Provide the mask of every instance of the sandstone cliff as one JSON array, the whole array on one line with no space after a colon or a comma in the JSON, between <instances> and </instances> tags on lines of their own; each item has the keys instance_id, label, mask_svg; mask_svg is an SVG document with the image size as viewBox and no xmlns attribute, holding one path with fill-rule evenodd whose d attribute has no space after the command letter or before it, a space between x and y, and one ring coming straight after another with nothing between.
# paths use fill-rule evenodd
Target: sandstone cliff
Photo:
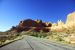
<instances>
[{"instance_id":1,"label":"sandstone cliff","mask_svg":"<svg viewBox=\"0 0 75 50\"><path fill-rule=\"evenodd\" d=\"M50 30L49 26L50 28L52 24L51 23L43 22L41 21L43 20L38 20L26 19L27 20L20 21L20 23L16 26L17 27L13 26L10 31L13 32L18 32L27 31L31 29L33 29L33 30L38 32L39 31L41 30L45 32L49 32Z\"/></svg>"}]
</instances>

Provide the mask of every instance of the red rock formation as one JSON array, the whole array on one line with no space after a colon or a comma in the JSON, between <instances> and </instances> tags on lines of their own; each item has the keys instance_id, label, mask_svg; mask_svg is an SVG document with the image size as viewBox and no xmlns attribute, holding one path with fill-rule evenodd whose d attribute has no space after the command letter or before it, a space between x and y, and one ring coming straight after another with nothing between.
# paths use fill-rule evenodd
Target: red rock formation
<instances>
[{"instance_id":1,"label":"red rock formation","mask_svg":"<svg viewBox=\"0 0 75 50\"><path fill-rule=\"evenodd\" d=\"M12 32L18 32L27 31L33 28L34 27L35 27L34 31L40 32L38 31L43 30L45 32L49 32L51 30L48 28L44 28L47 27L51 27L53 25L50 23L46 23L41 21L43 20L34 20L29 19L21 21L20 20L19 26L18 24L15 28L14 25L11 29Z\"/></svg>"}]
</instances>

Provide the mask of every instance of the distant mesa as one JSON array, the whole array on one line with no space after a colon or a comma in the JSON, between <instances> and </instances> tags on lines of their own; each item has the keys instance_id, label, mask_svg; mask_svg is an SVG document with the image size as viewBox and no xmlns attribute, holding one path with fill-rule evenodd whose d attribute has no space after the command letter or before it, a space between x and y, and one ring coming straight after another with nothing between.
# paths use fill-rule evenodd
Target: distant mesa
<instances>
[{"instance_id":1,"label":"distant mesa","mask_svg":"<svg viewBox=\"0 0 75 50\"><path fill-rule=\"evenodd\" d=\"M13 32L17 32L28 31L31 29L33 29L35 31L39 32L41 30L45 32L49 32L50 30L49 26L50 27L53 25L51 23L43 22L41 21L43 20L37 20L28 19L20 21L20 23L16 26L12 26L11 30L9 31Z\"/></svg>"}]
</instances>

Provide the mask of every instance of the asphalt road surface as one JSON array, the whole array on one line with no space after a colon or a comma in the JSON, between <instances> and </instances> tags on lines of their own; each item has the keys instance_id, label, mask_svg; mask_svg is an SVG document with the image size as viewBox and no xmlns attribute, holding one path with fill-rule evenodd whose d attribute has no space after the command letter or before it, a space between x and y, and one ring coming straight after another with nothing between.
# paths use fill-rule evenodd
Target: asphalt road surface
<instances>
[{"instance_id":1,"label":"asphalt road surface","mask_svg":"<svg viewBox=\"0 0 75 50\"><path fill-rule=\"evenodd\" d=\"M69 46L64 44L60 44L53 42L51 42L45 39L42 39L30 36L27 36L21 40L19 40L7 45L0 48L0 50L75 50L75 47Z\"/></svg>"}]
</instances>

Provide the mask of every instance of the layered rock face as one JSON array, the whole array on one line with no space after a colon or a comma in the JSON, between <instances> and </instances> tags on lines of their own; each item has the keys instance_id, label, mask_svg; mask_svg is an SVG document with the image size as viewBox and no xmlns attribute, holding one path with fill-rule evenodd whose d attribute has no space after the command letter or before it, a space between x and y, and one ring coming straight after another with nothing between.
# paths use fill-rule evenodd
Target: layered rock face
<instances>
[{"instance_id":1,"label":"layered rock face","mask_svg":"<svg viewBox=\"0 0 75 50\"><path fill-rule=\"evenodd\" d=\"M37 32L41 30L45 32L49 32L50 30L49 26L50 27L53 25L51 23L43 22L41 21L43 20L34 20L28 19L26 20L20 21L19 25L18 25L15 27L13 26L10 31L14 32L18 32L27 31L31 29L33 29L33 31L37 31Z\"/></svg>"},{"instance_id":2,"label":"layered rock face","mask_svg":"<svg viewBox=\"0 0 75 50\"><path fill-rule=\"evenodd\" d=\"M66 24L69 30L70 29L75 30L75 12L68 14L67 17Z\"/></svg>"},{"instance_id":3,"label":"layered rock face","mask_svg":"<svg viewBox=\"0 0 75 50\"><path fill-rule=\"evenodd\" d=\"M75 12L68 14L67 17L66 24L73 23L75 23Z\"/></svg>"}]
</instances>

